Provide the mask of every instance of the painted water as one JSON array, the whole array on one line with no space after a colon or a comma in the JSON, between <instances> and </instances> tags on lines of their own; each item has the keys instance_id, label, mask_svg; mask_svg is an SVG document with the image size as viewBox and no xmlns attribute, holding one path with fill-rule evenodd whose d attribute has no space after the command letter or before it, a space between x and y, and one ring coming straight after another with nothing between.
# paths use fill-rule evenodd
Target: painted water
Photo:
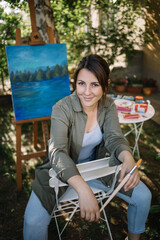
<instances>
[{"instance_id":1,"label":"painted water","mask_svg":"<svg viewBox=\"0 0 160 240\"><path fill-rule=\"evenodd\" d=\"M36 118L42 117L51 116L52 108L53 105L59 100L66 96L70 95L70 87L69 76L59 76L61 77L56 77L53 79L46 80L33 82L21 82L15 83L11 85L12 91L12 98L16 121L21 120Z\"/></svg>"}]
</instances>

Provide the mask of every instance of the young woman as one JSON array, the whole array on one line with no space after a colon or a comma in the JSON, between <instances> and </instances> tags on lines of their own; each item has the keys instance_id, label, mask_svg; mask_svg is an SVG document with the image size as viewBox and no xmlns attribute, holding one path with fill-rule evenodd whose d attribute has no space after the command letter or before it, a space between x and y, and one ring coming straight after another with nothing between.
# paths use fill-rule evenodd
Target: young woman
<instances>
[{"instance_id":1,"label":"young woman","mask_svg":"<svg viewBox=\"0 0 160 240\"><path fill-rule=\"evenodd\" d=\"M120 174L119 183L123 179L126 174L132 169L135 164L132 154L127 141L122 134L118 120L116 107L112 99L106 97L110 71L107 63L104 59L97 55L89 55L81 60L74 76L75 92L69 96L59 101L53 108L51 119L51 126L50 139L48 143L48 149L49 163L45 164L37 169L35 179L33 183L33 190L26 209L24 219L24 240L42 240L47 239L48 227L51 219L50 215L55 204L55 194L53 189L49 187L49 178L48 171L52 166L61 180L68 183L78 193L81 215L81 217L88 221L97 221L100 217L100 213L98 204L89 184L83 180L78 171L75 164L105 157L107 151L110 155L110 165L117 165L122 162L122 169ZM138 240L140 236L145 230L145 222L147 218L150 207L151 198L151 194L148 188L141 182L138 170L136 170L131 176L129 180L125 185L121 192L116 194L129 203L128 210L128 240ZM96 185L107 191L110 184L108 176L91 182ZM65 189L61 188L60 196L64 193Z\"/></svg>"}]
</instances>

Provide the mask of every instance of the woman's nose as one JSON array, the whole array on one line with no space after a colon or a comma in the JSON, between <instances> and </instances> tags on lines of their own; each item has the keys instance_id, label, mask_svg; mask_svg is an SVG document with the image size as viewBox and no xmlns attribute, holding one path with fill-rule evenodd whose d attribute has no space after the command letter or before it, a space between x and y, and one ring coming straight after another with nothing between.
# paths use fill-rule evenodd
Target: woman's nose
<instances>
[{"instance_id":1,"label":"woman's nose","mask_svg":"<svg viewBox=\"0 0 160 240\"><path fill-rule=\"evenodd\" d=\"M91 87L90 86L86 86L85 90L85 94L87 94L87 95L91 93Z\"/></svg>"}]
</instances>

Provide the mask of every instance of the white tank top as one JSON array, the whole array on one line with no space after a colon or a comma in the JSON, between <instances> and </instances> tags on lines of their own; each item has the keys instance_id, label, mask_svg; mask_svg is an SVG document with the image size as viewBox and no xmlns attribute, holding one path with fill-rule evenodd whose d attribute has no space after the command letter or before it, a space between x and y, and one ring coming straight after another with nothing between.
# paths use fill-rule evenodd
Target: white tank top
<instances>
[{"instance_id":1,"label":"white tank top","mask_svg":"<svg viewBox=\"0 0 160 240\"><path fill-rule=\"evenodd\" d=\"M95 129L94 129L88 133L85 133L83 139L82 147L78 158L78 163L86 162L94 159L95 148L102 140L102 133L98 123Z\"/></svg>"}]
</instances>

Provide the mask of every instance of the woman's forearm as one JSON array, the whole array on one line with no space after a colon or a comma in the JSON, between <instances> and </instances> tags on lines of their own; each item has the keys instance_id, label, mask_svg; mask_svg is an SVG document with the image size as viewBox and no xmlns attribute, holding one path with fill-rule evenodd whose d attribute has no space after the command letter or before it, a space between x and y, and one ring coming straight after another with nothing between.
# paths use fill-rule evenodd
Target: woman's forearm
<instances>
[{"instance_id":1,"label":"woman's forearm","mask_svg":"<svg viewBox=\"0 0 160 240\"><path fill-rule=\"evenodd\" d=\"M73 188L74 188L74 190L79 194L77 195L81 194L82 191L83 193L83 189L86 189L90 187L88 185L80 175L76 175L72 177L67 180L68 184Z\"/></svg>"},{"instance_id":2,"label":"woman's forearm","mask_svg":"<svg viewBox=\"0 0 160 240\"><path fill-rule=\"evenodd\" d=\"M130 161L134 163L135 163L134 159L132 155L129 151L125 150L123 151L118 155L118 159L122 162L126 161Z\"/></svg>"},{"instance_id":3,"label":"woman's forearm","mask_svg":"<svg viewBox=\"0 0 160 240\"><path fill-rule=\"evenodd\" d=\"M78 194L79 198L79 202L81 213L81 217L88 221L97 221L100 217L100 213L98 203L96 198L94 194L89 186L83 179L80 175L76 175L68 179L68 181L67 181L70 186L73 187Z\"/></svg>"}]
</instances>

